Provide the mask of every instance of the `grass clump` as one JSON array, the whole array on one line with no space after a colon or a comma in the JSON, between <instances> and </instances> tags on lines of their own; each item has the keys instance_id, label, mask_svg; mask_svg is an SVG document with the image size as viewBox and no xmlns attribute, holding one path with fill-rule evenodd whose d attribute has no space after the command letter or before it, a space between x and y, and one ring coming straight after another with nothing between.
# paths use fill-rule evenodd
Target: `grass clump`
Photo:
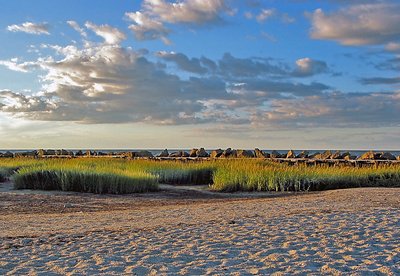
<instances>
[{"instance_id":1,"label":"grass clump","mask_svg":"<svg viewBox=\"0 0 400 276\"><path fill-rule=\"evenodd\" d=\"M334 167L326 165L307 166L305 165L289 166L285 164L274 163L267 161L247 160L245 161L239 160L227 162L221 162L214 174L212 189L219 191L231 192L238 191L297 191L320 190L361 187L396 187L400 186L400 165L383 165L372 167Z\"/></svg>"},{"instance_id":2,"label":"grass clump","mask_svg":"<svg viewBox=\"0 0 400 276\"><path fill-rule=\"evenodd\" d=\"M158 184L157 177L138 168L133 169L128 166L126 160L96 159L82 159L62 160L53 159L49 160L37 160L33 163L26 161L17 164L21 167L18 172L13 176L16 189L31 189L54 190L84 192L101 193L122 194L154 191L158 190Z\"/></svg>"},{"instance_id":3,"label":"grass clump","mask_svg":"<svg viewBox=\"0 0 400 276\"><path fill-rule=\"evenodd\" d=\"M102 194L106 193L113 194L123 194L156 191L158 187L156 178L151 175L144 173L142 175L138 174L130 177L122 175L118 175L110 173L101 173L84 171L62 170L37 170L23 169L14 176L15 188L18 189L29 189L52 190L83 192L96 193Z\"/></svg>"}]
</instances>

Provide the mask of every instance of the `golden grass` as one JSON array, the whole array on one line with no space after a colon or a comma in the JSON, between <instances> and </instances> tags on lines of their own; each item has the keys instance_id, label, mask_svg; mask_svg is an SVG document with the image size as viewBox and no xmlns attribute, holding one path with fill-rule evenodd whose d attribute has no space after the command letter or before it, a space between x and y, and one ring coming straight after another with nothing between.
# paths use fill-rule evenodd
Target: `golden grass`
<instances>
[{"instance_id":1,"label":"golden grass","mask_svg":"<svg viewBox=\"0 0 400 276\"><path fill-rule=\"evenodd\" d=\"M343 166L339 167L329 166L325 164L312 166L301 164L294 166L267 161L249 160L231 160L233 161L220 163L214 174L212 189L219 191L291 191L320 190L344 188L359 187L382 186L400 186L400 165L384 165L365 167L357 167Z\"/></svg>"},{"instance_id":2,"label":"golden grass","mask_svg":"<svg viewBox=\"0 0 400 276\"><path fill-rule=\"evenodd\" d=\"M400 186L400 166L394 164L361 167L317 165L313 166L299 165L291 166L264 160L249 159L204 161L194 162L143 160L131 160L107 158L41 159L17 158L19 159L0 159L0 180L11 174L15 170L19 171L13 177L17 188L50 189L102 193L127 193L153 191L157 189L159 183L195 185L197 184L210 185L211 190L220 191L296 191L319 190L358 187L381 186L393 187Z\"/></svg>"}]
</instances>

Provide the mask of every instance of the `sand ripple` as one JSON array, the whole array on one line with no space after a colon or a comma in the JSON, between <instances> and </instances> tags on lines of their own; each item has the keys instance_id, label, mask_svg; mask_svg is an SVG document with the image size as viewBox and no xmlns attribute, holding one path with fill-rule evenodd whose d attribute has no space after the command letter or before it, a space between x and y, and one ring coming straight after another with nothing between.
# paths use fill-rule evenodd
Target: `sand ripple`
<instances>
[{"instance_id":1,"label":"sand ripple","mask_svg":"<svg viewBox=\"0 0 400 276\"><path fill-rule=\"evenodd\" d=\"M327 203L322 200L316 208L296 209L296 199L291 200L271 199L265 200L245 201L191 206L165 207L153 210L154 215L171 216L170 220L166 219L164 224L153 224L149 222L143 227L133 227L140 220L129 217L131 223L120 229L101 229L86 231L65 232L57 228L54 234L48 232L32 237L3 237L0 241L0 275L80 275L84 274L119 275L283 275L299 274L304 275L400 275L400 208L381 206L379 202L373 207L363 208L355 210L344 210L343 206L336 208L323 208ZM281 205L281 215L274 213L269 215L274 202ZM121 224L124 220L115 213L116 225ZM82 221L82 225L89 225L87 221Z\"/></svg>"},{"instance_id":2,"label":"sand ripple","mask_svg":"<svg viewBox=\"0 0 400 276\"><path fill-rule=\"evenodd\" d=\"M372 272L389 275L400 275L400 211L396 209L376 209L362 213L331 213L307 215L301 214L288 217L268 219L257 217L229 221L213 222L197 225L181 225L177 227L162 227L145 231L110 231L92 232L85 235L57 235L45 238L21 238L3 241L3 248L0 252L0 274L21 274L54 272L56 274L105 274L109 275L132 274L142 275L146 274L189 275L217 274L264 275L276 273L294 274L298 273L317 274L323 273L336 275L354 273L361 275Z\"/></svg>"}]
</instances>

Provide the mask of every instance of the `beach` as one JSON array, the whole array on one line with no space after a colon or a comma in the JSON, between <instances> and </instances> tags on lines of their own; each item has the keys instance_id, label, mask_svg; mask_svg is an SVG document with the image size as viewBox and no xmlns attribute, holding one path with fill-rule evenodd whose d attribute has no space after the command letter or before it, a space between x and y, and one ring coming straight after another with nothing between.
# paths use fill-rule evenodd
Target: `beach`
<instances>
[{"instance_id":1,"label":"beach","mask_svg":"<svg viewBox=\"0 0 400 276\"><path fill-rule=\"evenodd\" d=\"M37 275L50 274L73 275L92 274L115 275L127 274L134 275L214 275L325 274L334 275L349 274L362 275L369 273L384 275L398 275L400 271L400 188L367 188L336 190L310 193L264 193L251 196L247 194L219 195L181 189L138 195L114 196L58 192L6 191L4 187L0 195L0 275L26 274Z\"/></svg>"}]
</instances>

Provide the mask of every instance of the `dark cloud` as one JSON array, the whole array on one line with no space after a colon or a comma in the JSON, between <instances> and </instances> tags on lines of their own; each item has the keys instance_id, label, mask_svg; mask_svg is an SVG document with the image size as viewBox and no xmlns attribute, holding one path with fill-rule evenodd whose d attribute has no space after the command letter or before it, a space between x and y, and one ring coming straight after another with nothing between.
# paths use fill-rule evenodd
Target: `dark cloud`
<instances>
[{"instance_id":1,"label":"dark cloud","mask_svg":"<svg viewBox=\"0 0 400 276\"><path fill-rule=\"evenodd\" d=\"M316 74L327 73L329 70L327 65L325 61L315 60L308 58L297 59L296 64L297 66L293 73L293 76L300 77L304 77L316 75Z\"/></svg>"},{"instance_id":2,"label":"dark cloud","mask_svg":"<svg viewBox=\"0 0 400 276\"><path fill-rule=\"evenodd\" d=\"M220 72L223 75L234 77L252 77L266 75L272 76L275 75L284 75L287 73L282 66L271 64L268 59L256 58L239 58L233 57L230 53L226 53L218 63Z\"/></svg>"},{"instance_id":3,"label":"dark cloud","mask_svg":"<svg viewBox=\"0 0 400 276\"><path fill-rule=\"evenodd\" d=\"M385 60L385 61L378 64L375 67L380 70L392 70L398 72L400 71L400 57L394 57L396 58L392 58Z\"/></svg>"},{"instance_id":4,"label":"dark cloud","mask_svg":"<svg viewBox=\"0 0 400 276\"><path fill-rule=\"evenodd\" d=\"M173 63L181 70L190 73L202 75L209 74L218 75L222 78L230 78L238 83L241 79L250 77L255 78L257 77L270 78L310 77L318 74L327 73L331 71L325 61L303 58L297 60L294 68L287 64L268 58L255 57L245 58L238 58L229 53L225 53L221 59L215 62L205 57L197 58L190 58L181 53L159 51L156 56L168 62Z\"/></svg>"},{"instance_id":5,"label":"dark cloud","mask_svg":"<svg viewBox=\"0 0 400 276\"><path fill-rule=\"evenodd\" d=\"M179 68L180 69L188 72L200 74L204 74L208 72L207 68L203 66L203 60L201 59L195 58L189 59L186 55L179 53L174 53L160 52L159 51L158 56L167 61L170 61L175 63ZM206 62L206 66L211 64L207 60Z\"/></svg>"},{"instance_id":6,"label":"dark cloud","mask_svg":"<svg viewBox=\"0 0 400 276\"><path fill-rule=\"evenodd\" d=\"M374 77L372 78L365 78L361 79L361 81L363 84L370 85L383 84L385 85L396 84L400 83L400 77Z\"/></svg>"}]
</instances>

